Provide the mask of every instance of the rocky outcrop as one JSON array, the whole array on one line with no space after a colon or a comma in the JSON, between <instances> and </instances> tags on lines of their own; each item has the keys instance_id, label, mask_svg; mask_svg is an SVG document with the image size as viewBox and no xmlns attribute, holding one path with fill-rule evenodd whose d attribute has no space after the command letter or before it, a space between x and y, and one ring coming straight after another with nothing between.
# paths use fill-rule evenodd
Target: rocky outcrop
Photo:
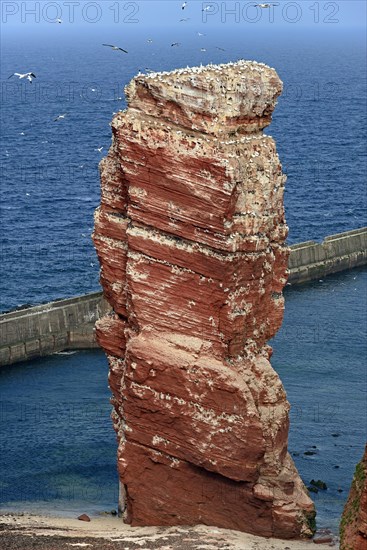
<instances>
[{"instance_id":1,"label":"rocky outcrop","mask_svg":"<svg viewBox=\"0 0 367 550\"><path fill-rule=\"evenodd\" d=\"M360 463L357 464L352 483L348 499L344 509L340 525L340 550L367 550L367 444L364 455Z\"/></svg>"},{"instance_id":2,"label":"rocky outcrop","mask_svg":"<svg viewBox=\"0 0 367 550\"><path fill-rule=\"evenodd\" d=\"M284 220L283 193L285 181L273 139L261 132L268 124L282 85L275 71L262 64L242 61L232 64L184 69L167 73L137 75L126 88L129 109L116 115L112 121L113 143L107 157L101 163L101 207L96 211L94 239L101 265L101 283L115 313L98 323L97 335L109 358L114 424L118 437L118 472L125 489L125 520L133 525L209 524L264 535L288 538L310 535L314 507L287 451L289 405L282 384L270 364L271 349L266 343L281 326L284 305L282 292L287 276L288 250L284 243L288 231Z\"/></svg>"}]
</instances>

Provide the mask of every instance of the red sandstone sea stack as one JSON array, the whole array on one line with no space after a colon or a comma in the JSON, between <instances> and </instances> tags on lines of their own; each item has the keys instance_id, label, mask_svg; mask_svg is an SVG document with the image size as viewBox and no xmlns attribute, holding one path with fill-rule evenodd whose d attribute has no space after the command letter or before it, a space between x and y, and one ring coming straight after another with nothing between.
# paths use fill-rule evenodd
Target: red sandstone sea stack
<instances>
[{"instance_id":1,"label":"red sandstone sea stack","mask_svg":"<svg viewBox=\"0 0 367 550\"><path fill-rule=\"evenodd\" d=\"M113 419L118 438L118 471L124 490L124 520L133 525L190 525L202 523L267 536L290 538L310 535L314 507L287 450L289 405L281 381L269 362L271 350L267 343L281 326L284 306L282 292L287 276L288 250L284 242L288 231L284 219L283 194L285 181L273 139L261 132L268 125L283 84L274 70L259 63L241 61L224 65L182 69L168 73L137 75L126 88L129 109L116 115L112 121L113 142L107 157L101 163L101 207L96 210L94 240L101 266L101 284L114 312L97 323L98 340L108 355L114 411Z\"/></svg>"}]
</instances>

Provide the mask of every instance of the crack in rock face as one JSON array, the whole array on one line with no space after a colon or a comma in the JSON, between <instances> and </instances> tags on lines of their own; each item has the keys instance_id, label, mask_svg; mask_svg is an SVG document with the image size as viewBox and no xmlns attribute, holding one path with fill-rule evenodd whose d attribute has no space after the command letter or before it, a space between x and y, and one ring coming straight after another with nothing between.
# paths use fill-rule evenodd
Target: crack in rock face
<instances>
[{"instance_id":1,"label":"crack in rock face","mask_svg":"<svg viewBox=\"0 0 367 550\"><path fill-rule=\"evenodd\" d=\"M101 203L95 214L94 240L101 266L100 281L114 312L97 322L97 336L109 359L114 425L118 438L118 470L123 492L124 520L133 525L213 525L269 537L292 538L311 535L315 509L287 450L289 406L282 383L270 363L271 349L267 344L282 324L284 305L282 291L287 279L288 249L285 244L288 229L284 218L283 196L285 180L273 138L261 132L269 123L283 84L274 70L258 62L241 62L184 69L163 73L138 74L126 88L128 110L118 113L112 121L113 141L107 157L101 161Z\"/></svg>"}]
</instances>

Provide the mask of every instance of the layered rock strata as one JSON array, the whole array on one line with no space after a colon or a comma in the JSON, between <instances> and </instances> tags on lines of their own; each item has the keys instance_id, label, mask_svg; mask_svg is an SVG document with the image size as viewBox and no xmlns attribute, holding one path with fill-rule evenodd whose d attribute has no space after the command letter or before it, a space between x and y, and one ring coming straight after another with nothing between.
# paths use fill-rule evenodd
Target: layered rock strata
<instances>
[{"instance_id":1,"label":"layered rock strata","mask_svg":"<svg viewBox=\"0 0 367 550\"><path fill-rule=\"evenodd\" d=\"M360 463L357 464L354 475L348 499L343 512L340 525L340 550L367 550L367 446L366 444L364 455Z\"/></svg>"},{"instance_id":2,"label":"layered rock strata","mask_svg":"<svg viewBox=\"0 0 367 550\"><path fill-rule=\"evenodd\" d=\"M309 521L314 515L314 507L287 451L289 405L282 384L270 364L271 349L266 343L281 326L284 305L282 292L287 276L288 250L284 243L287 233L283 205L284 178L273 138L261 132L269 123L282 83L274 70L260 63L241 62L136 76L126 88L129 109L116 115L112 121L113 142L107 157L101 163L101 205L95 215L94 240L101 266L101 284L115 314L98 321L97 336L109 359L114 426L118 435L118 471L124 490L125 520L133 525L209 524L263 535L289 538L312 534Z\"/></svg>"}]
</instances>

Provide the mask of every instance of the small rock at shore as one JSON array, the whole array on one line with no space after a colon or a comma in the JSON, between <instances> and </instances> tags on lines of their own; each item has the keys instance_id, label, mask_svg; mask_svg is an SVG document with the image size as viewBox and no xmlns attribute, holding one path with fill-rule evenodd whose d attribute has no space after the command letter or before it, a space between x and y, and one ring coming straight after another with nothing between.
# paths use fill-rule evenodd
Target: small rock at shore
<instances>
[{"instance_id":1,"label":"small rock at shore","mask_svg":"<svg viewBox=\"0 0 367 550\"><path fill-rule=\"evenodd\" d=\"M327 486L326 483L321 480L314 481L316 480L312 479L310 482L311 485L318 488L318 489L323 490L327 490Z\"/></svg>"},{"instance_id":2,"label":"small rock at shore","mask_svg":"<svg viewBox=\"0 0 367 550\"><path fill-rule=\"evenodd\" d=\"M91 521L90 517L86 514L81 514L83 515L80 515L77 519L81 521L89 522Z\"/></svg>"},{"instance_id":3,"label":"small rock at shore","mask_svg":"<svg viewBox=\"0 0 367 550\"><path fill-rule=\"evenodd\" d=\"M330 535L322 535L320 536L316 536L313 538L313 542L316 544L325 544L333 542L333 537Z\"/></svg>"},{"instance_id":4,"label":"small rock at shore","mask_svg":"<svg viewBox=\"0 0 367 550\"><path fill-rule=\"evenodd\" d=\"M321 530L317 531L312 541L316 544L323 544L334 543L334 538L332 532L328 529L319 529Z\"/></svg>"}]
</instances>

